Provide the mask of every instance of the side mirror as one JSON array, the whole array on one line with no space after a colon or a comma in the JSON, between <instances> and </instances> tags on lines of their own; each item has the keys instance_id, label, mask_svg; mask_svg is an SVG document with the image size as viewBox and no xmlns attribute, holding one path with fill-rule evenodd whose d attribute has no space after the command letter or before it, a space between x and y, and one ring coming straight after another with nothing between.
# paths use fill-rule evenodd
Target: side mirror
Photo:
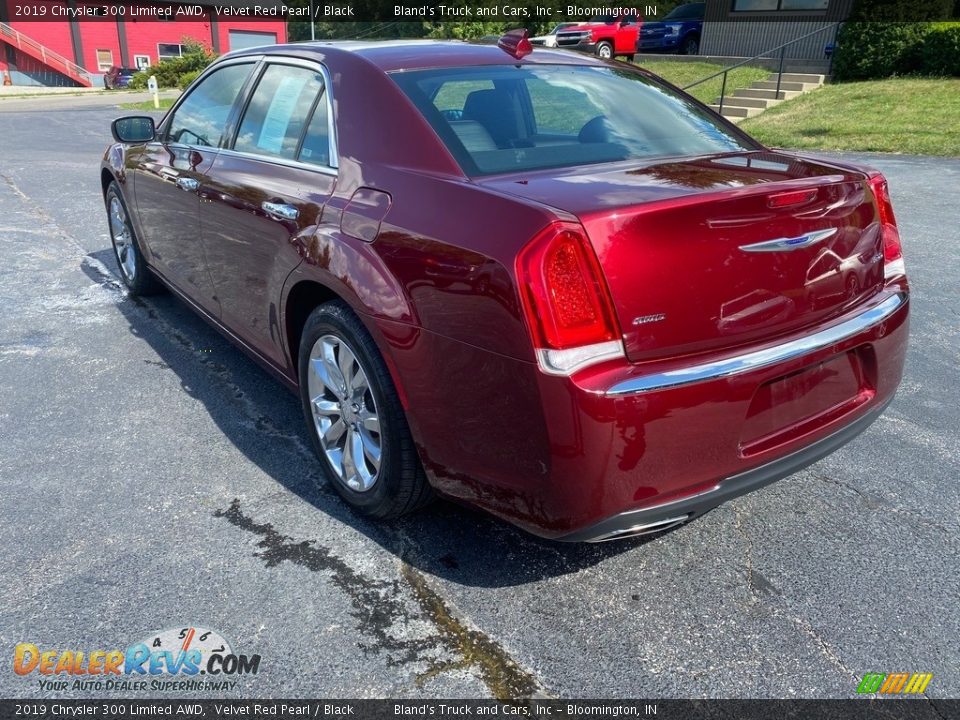
<instances>
[{"instance_id":1,"label":"side mirror","mask_svg":"<svg viewBox=\"0 0 960 720\"><path fill-rule=\"evenodd\" d=\"M153 118L148 116L130 116L116 119L111 123L111 132L116 141L122 143L143 143L153 141L157 135Z\"/></svg>"}]
</instances>

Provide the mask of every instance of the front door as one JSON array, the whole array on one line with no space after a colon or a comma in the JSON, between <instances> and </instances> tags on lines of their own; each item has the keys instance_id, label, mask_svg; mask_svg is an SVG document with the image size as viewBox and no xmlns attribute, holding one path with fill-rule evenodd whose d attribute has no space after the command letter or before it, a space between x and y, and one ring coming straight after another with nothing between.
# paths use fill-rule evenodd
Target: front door
<instances>
[{"instance_id":1,"label":"front door","mask_svg":"<svg viewBox=\"0 0 960 720\"><path fill-rule=\"evenodd\" d=\"M235 140L216 157L201 192L203 242L224 325L280 369L289 366L282 341L280 297L285 279L301 260L301 251L315 232L325 204L336 184L334 152L329 129L329 106L323 75L318 65L279 59L266 61L238 125Z\"/></svg>"},{"instance_id":2,"label":"front door","mask_svg":"<svg viewBox=\"0 0 960 720\"><path fill-rule=\"evenodd\" d=\"M213 72L194 87L159 129L158 140L144 146L135 171L134 188L140 222L151 265L171 283L211 314L219 314L205 260L200 236L199 217L200 201L198 191L206 180L227 129L229 119L243 87L256 63L252 60L224 66Z\"/></svg>"}]
</instances>

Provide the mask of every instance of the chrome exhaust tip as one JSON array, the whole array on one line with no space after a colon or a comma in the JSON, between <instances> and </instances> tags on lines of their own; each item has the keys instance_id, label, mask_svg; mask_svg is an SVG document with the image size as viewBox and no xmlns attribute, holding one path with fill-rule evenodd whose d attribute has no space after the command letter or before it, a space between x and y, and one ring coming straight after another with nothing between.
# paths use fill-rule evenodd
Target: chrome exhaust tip
<instances>
[{"instance_id":1,"label":"chrome exhaust tip","mask_svg":"<svg viewBox=\"0 0 960 720\"><path fill-rule=\"evenodd\" d=\"M688 513L683 515L650 523L636 525L631 527L616 530L600 536L587 540L587 542L594 543L605 542L642 536L665 531L674 528L687 522L691 517L693 513Z\"/></svg>"}]
</instances>

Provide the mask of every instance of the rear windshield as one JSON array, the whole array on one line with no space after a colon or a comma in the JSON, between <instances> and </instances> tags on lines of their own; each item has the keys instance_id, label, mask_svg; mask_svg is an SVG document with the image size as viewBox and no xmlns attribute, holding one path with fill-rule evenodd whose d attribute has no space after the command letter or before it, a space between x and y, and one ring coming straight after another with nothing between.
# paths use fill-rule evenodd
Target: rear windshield
<instances>
[{"instance_id":1,"label":"rear windshield","mask_svg":"<svg viewBox=\"0 0 960 720\"><path fill-rule=\"evenodd\" d=\"M394 79L422 113L469 176L662 157L694 156L760 149L718 122L715 117L692 101L656 81L632 71L603 67L556 65L531 66L491 66L427 70L392 73Z\"/></svg>"}]
</instances>

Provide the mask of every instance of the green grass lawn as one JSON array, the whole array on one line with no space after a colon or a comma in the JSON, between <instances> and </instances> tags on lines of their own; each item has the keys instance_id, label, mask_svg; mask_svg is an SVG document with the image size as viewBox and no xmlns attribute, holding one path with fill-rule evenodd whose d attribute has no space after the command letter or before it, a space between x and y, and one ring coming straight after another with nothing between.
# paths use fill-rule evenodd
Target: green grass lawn
<instances>
[{"instance_id":1,"label":"green grass lawn","mask_svg":"<svg viewBox=\"0 0 960 720\"><path fill-rule=\"evenodd\" d=\"M639 62L640 66L660 76L680 88L722 70L724 66L703 62L688 62L665 60ZM727 95L732 94L735 89L749 87L754 81L765 80L770 71L760 68L744 66L731 71L728 75L726 91ZM705 103L712 104L716 101L720 94L723 79L719 77L689 89L688 93Z\"/></svg>"},{"instance_id":2,"label":"green grass lawn","mask_svg":"<svg viewBox=\"0 0 960 720\"><path fill-rule=\"evenodd\" d=\"M120 108L127 110L154 111L155 109L152 98L151 100L140 102L125 103L120 105ZM160 110L165 110L171 107L177 98L160 98Z\"/></svg>"},{"instance_id":3,"label":"green grass lawn","mask_svg":"<svg viewBox=\"0 0 960 720\"><path fill-rule=\"evenodd\" d=\"M960 156L960 79L897 78L886 80L833 84L779 105L741 123L741 127L766 145L796 149L871 151L950 156Z\"/></svg>"}]
</instances>

